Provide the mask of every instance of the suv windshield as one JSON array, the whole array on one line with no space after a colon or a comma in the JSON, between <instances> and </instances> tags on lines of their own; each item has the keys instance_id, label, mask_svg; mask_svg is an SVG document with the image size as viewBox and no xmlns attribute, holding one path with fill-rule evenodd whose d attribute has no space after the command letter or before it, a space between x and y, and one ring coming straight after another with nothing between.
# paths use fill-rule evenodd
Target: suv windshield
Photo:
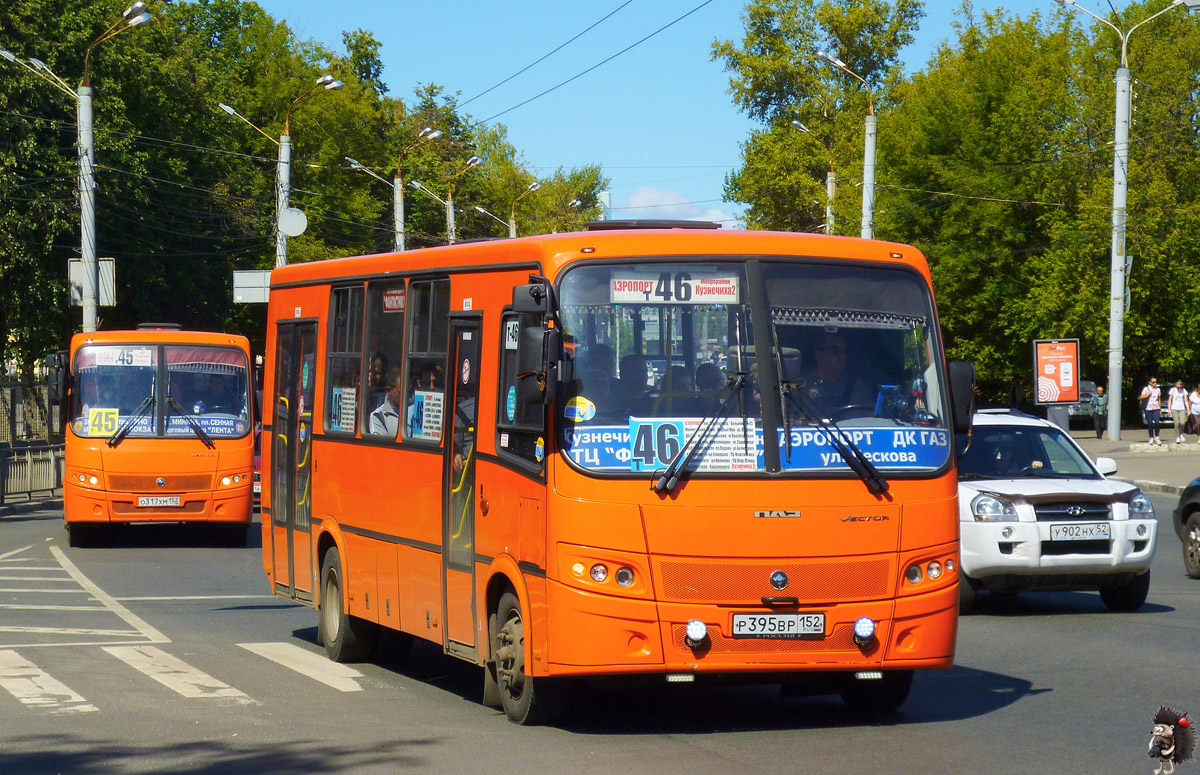
<instances>
[{"instance_id":1,"label":"suv windshield","mask_svg":"<svg viewBox=\"0 0 1200 775\"><path fill-rule=\"evenodd\" d=\"M1101 478L1088 460L1062 431L1057 428L1019 425L976 425L969 449L959 462L959 478L963 480L978 479L1006 479L1026 476L1095 479Z\"/></svg>"},{"instance_id":2,"label":"suv windshield","mask_svg":"<svg viewBox=\"0 0 1200 775\"><path fill-rule=\"evenodd\" d=\"M838 423L843 439L858 446L866 458L883 470L934 470L947 463L950 442L930 292L917 273L865 264L853 265L764 258L757 274L747 274L747 262L695 260L641 265L609 263L576 267L565 274L560 287L561 317L572 379L566 388L560 418L562 448L572 462L591 471L650 472L663 469L694 435L701 436L686 468L700 472L766 472L767 445L777 447L780 469L798 471L850 471L846 461L830 442L822 420ZM754 331L754 298L766 308L765 331ZM767 433L764 418L778 419L774 433ZM751 288L750 276L762 276L762 288ZM759 352L771 353L768 362L759 365Z\"/></svg>"}]
</instances>

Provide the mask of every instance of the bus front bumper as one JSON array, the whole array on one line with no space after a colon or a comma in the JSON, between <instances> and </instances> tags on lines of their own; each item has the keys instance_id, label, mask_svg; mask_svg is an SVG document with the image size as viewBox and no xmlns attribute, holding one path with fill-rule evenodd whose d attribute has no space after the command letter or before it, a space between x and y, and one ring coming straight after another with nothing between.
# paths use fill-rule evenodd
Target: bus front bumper
<instances>
[{"instance_id":1,"label":"bus front bumper","mask_svg":"<svg viewBox=\"0 0 1200 775\"><path fill-rule=\"evenodd\" d=\"M212 491L198 491L160 494L114 493L80 486L68 480L64 485L64 518L67 523L82 522L117 523L194 522L248 524L251 520L252 492L249 484Z\"/></svg>"},{"instance_id":2,"label":"bus front bumper","mask_svg":"<svg viewBox=\"0 0 1200 775\"><path fill-rule=\"evenodd\" d=\"M799 609L803 613L824 613L824 634L813 638L748 638L731 636L734 613L778 613L760 606L744 607L667 603L594 594L552 581L547 584L547 675L706 672L743 672L786 673L790 672L944 668L952 666L957 626L958 593L955 584L931 592L890 600L843 603ZM854 624L861 617L870 617L876 624L874 636L861 643L855 640ZM687 640L687 623L692 620L704 621L708 635L697 645Z\"/></svg>"}]
</instances>

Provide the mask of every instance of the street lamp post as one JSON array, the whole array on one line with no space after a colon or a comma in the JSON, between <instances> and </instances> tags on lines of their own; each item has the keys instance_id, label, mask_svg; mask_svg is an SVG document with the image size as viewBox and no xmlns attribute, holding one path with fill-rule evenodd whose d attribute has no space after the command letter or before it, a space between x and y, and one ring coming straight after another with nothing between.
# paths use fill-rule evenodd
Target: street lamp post
<instances>
[{"instance_id":1,"label":"street lamp post","mask_svg":"<svg viewBox=\"0 0 1200 775\"><path fill-rule=\"evenodd\" d=\"M483 162L479 157L472 155L465 163L463 167L449 177L448 182L448 190L447 197L445 201L448 240L450 244L454 244L456 237L455 217L453 205L453 193L455 181L473 167L477 166Z\"/></svg>"},{"instance_id":2,"label":"street lamp post","mask_svg":"<svg viewBox=\"0 0 1200 775\"><path fill-rule=\"evenodd\" d=\"M1115 77L1114 159L1110 272L1109 373L1109 387L1110 405L1116 408L1108 416L1108 432L1110 440L1120 440L1123 369L1123 333L1128 262L1125 250L1127 207L1128 164L1130 112L1130 73L1127 54L1129 37L1138 27L1179 6L1186 5L1190 8L1196 5L1185 0L1174 0L1170 5L1124 31L1071 0L1056 0L1065 7L1070 7L1087 14L1116 32L1121 42L1121 59Z\"/></svg>"},{"instance_id":3,"label":"street lamp post","mask_svg":"<svg viewBox=\"0 0 1200 775\"><path fill-rule=\"evenodd\" d=\"M414 180L407 184L415 190L420 191L431 197L443 205L446 210L446 217L448 238L449 244L453 244L454 240L451 235L454 227L453 210L452 203L438 196L418 181Z\"/></svg>"},{"instance_id":4,"label":"street lamp post","mask_svg":"<svg viewBox=\"0 0 1200 775\"><path fill-rule=\"evenodd\" d=\"M832 234L834 229L834 212L833 208L836 189L836 176L834 170L832 147L829 147L829 166L826 176L826 193L825 220L824 229L826 234ZM811 135L811 131L801 122L797 120L792 120L791 125L802 132Z\"/></svg>"},{"instance_id":5,"label":"street lamp post","mask_svg":"<svg viewBox=\"0 0 1200 775\"><path fill-rule=\"evenodd\" d=\"M481 206L476 205L474 209L478 212L495 220L504 226L509 226L510 224ZM512 232L509 236L513 236Z\"/></svg>"},{"instance_id":6,"label":"street lamp post","mask_svg":"<svg viewBox=\"0 0 1200 775\"><path fill-rule=\"evenodd\" d=\"M393 188L394 218L395 237L394 242L394 249L398 252L406 250L405 235L404 208L404 187L402 171L402 160L407 153L423 143L433 140L441 136L442 132L427 126L419 132L416 140L401 150L398 155L396 173L394 182L386 180L369 168L349 156L345 158L352 168L363 172Z\"/></svg>"},{"instance_id":7,"label":"street lamp post","mask_svg":"<svg viewBox=\"0 0 1200 775\"><path fill-rule=\"evenodd\" d=\"M518 202L526 196L540 189L540 182L535 180L529 184L525 190L514 200L510 209L510 217L508 223L510 238L517 238L517 227L515 219L515 208Z\"/></svg>"},{"instance_id":8,"label":"street lamp post","mask_svg":"<svg viewBox=\"0 0 1200 775\"><path fill-rule=\"evenodd\" d=\"M559 218L567 213L568 211L581 205L581 201L578 199L572 199L561 209L554 214L552 220L552 233L558 233L558 224Z\"/></svg>"},{"instance_id":9,"label":"street lamp post","mask_svg":"<svg viewBox=\"0 0 1200 775\"><path fill-rule=\"evenodd\" d=\"M816 56L859 81L866 87L868 95L868 112L865 122L862 210L860 233L861 237L867 239L873 238L873 224L875 180L876 134L876 118L873 106L873 93L871 85L864 79L848 68L844 62L822 51L817 51Z\"/></svg>"},{"instance_id":10,"label":"street lamp post","mask_svg":"<svg viewBox=\"0 0 1200 775\"><path fill-rule=\"evenodd\" d=\"M99 267L96 257L94 151L92 92L90 85L90 57L95 48L125 31L148 23L152 17L145 10L145 2L134 2L123 12L122 18L111 25L89 45L85 55L84 69L80 84L74 91L41 60L32 57L27 64L8 51L0 50L0 56L9 61L19 64L71 96L77 103L77 151L79 159L79 180L81 248L80 252L83 283L81 303L83 332L92 332L97 329L98 313Z\"/></svg>"},{"instance_id":11,"label":"street lamp post","mask_svg":"<svg viewBox=\"0 0 1200 775\"><path fill-rule=\"evenodd\" d=\"M277 141L226 103L217 103L220 109L230 115L238 118L277 144L278 149L276 185L276 267L285 266L288 262L287 253L288 235L296 236L303 232L306 222L302 212L290 209L290 172L291 154L290 131L290 115L293 109L322 90L340 90L344 84L327 73L316 80L315 84L293 100L286 111L282 134Z\"/></svg>"}]
</instances>

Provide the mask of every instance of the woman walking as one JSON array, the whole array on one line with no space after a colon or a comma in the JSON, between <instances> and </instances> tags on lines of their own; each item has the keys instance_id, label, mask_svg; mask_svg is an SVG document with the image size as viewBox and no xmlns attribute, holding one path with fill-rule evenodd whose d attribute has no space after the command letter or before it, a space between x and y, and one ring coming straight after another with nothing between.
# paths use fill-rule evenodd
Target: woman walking
<instances>
[{"instance_id":1,"label":"woman walking","mask_svg":"<svg viewBox=\"0 0 1200 775\"><path fill-rule=\"evenodd\" d=\"M1158 386L1157 379L1152 377L1140 393L1140 400L1144 402L1144 411L1149 437L1149 443L1162 446L1159 436L1159 427L1161 408L1161 390Z\"/></svg>"}]
</instances>

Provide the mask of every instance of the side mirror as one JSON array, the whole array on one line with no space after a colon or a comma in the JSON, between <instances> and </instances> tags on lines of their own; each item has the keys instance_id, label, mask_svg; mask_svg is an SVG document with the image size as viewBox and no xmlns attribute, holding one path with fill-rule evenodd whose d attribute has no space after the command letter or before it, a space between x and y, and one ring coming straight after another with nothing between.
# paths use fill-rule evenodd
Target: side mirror
<instances>
[{"instance_id":1,"label":"side mirror","mask_svg":"<svg viewBox=\"0 0 1200 775\"><path fill-rule=\"evenodd\" d=\"M967 434L970 430L975 407L975 368L972 362L952 361L948 365L948 371L953 429L956 434Z\"/></svg>"},{"instance_id":2,"label":"side mirror","mask_svg":"<svg viewBox=\"0 0 1200 775\"><path fill-rule=\"evenodd\" d=\"M1110 476L1117 473L1118 469L1116 461L1112 458L1108 457L1100 457L1095 460L1096 469L1104 476Z\"/></svg>"},{"instance_id":3,"label":"side mirror","mask_svg":"<svg viewBox=\"0 0 1200 775\"><path fill-rule=\"evenodd\" d=\"M561 347L561 332L557 329L546 329L539 326L533 326L522 329L518 355L518 392L523 403L547 404L552 403L556 396L558 380L557 369Z\"/></svg>"},{"instance_id":4,"label":"side mirror","mask_svg":"<svg viewBox=\"0 0 1200 775\"><path fill-rule=\"evenodd\" d=\"M48 399L50 404L56 405L65 401L67 392L67 377L68 365L65 352L59 351L47 355L45 361L47 366L48 382Z\"/></svg>"},{"instance_id":5,"label":"side mirror","mask_svg":"<svg viewBox=\"0 0 1200 775\"><path fill-rule=\"evenodd\" d=\"M550 303L546 285L541 283L535 283L524 285L514 286L512 296L512 306L514 311L520 313L536 313L545 314L550 311Z\"/></svg>"}]
</instances>

